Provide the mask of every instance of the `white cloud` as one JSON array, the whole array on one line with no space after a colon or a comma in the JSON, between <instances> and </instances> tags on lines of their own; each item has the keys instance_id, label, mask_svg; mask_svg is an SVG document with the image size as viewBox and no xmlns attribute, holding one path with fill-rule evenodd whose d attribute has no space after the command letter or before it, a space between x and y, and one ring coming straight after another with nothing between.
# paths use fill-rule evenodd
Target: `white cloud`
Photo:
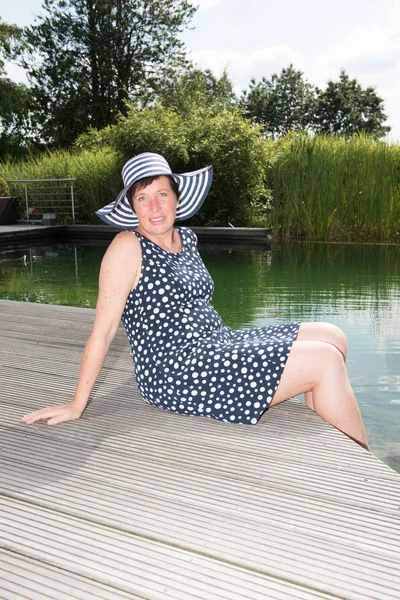
<instances>
[{"instance_id":1,"label":"white cloud","mask_svg":"<svg viewBox=\"0 0 400 600\"><path fill-rule=\"evenodd\" d=\"M380 23L375 22L367 26L357 26L350 34L319 57L316 62L320 65L329 69L342 67L350 70L381 77L400 68L400 2L389 3L389 9L386 14L382 14L382 19Z\"/></svg>"},{"instance_id":2,"label":"white cloud","mask_svg":"<svg viewBox=\"0 0 400 600\"><path fill-rule=\"evenodd\" d=\"M248 85L250 78L254 76L257 80L264 76L269 77L273 72L278 72L283 68L292 64L297 68L304 70L304 60L300 52L285 45L277 45L264 48L256 51L250 54L246 54L236 51L215 51L205 50L192 52L189 56L200 68L204 69L209 68L216 76L220 76L226 68L229 75L236 88L236 91L239 91Z\"/></svg>"},{"instance_id":3,"label":"white cloud","mask_svg":"<svg viewBox=\"0 0 400 600\"><path fill-rule=\"evenodd\" d=\"M199 6L200 9L204 9L206 10L214 7L222 2L224 0L193 0L192 4L195 6Z\"/></svg>"},{"instance_id":4,"label":"white cloud","mask_svg":"<svg viewBox=\"0 0 400 600\"><path fill-rule=\"evenodd\" d=\"M389 27L376 27L374 28L358 27L351 32L343 41L333 47L327 52L319 57L318 63L330 67L336 67L347 66L371 73L377 72L388 71L400 65L400 24L398 28Z\"/></svg>"}]
</instances>

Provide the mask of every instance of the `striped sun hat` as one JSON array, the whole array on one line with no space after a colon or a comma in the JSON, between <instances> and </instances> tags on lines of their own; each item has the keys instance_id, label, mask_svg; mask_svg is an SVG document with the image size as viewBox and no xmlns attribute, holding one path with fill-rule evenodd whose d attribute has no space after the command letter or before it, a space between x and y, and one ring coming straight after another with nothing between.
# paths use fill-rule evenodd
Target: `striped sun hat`
<instances>
[{"instance_id":1,"label":"striped sun hat","mask_svg":"<svg viewBox=\"0 0 400 600\"><path fill-rule=\"evenodd\" d=\"M196 171L182 174L174 174L165 158L158 154L148 152L137 155L126 162L122 170L122 175L124 187L115 200L96 212L99 217L108 224L123 229L137 228L139 222L128 201L127 192L132 185L142 178L153 176L172 175L177 182L180 193L179 203L176 210L176 220L182 220L187 219L195 214L204 202L211 184L213 172L212 165Z\"/></svg>"}]
</instances>

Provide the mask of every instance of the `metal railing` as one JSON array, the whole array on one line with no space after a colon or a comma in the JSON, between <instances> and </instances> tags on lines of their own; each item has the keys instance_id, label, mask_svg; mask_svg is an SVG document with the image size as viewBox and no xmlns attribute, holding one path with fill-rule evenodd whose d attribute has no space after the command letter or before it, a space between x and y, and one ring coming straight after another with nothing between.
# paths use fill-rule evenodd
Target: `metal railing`
<instances>
[{"instance_id":1,"label":"metal railing","mask_svg":"<svg viewBox=\"0 0 400 600\"><path fill-rule=\"evenodd\" d=\"M52 179L16 180L7 180L12 194L18 198L21 207L24 211L25 220L36 220L39 215L43 215L47 213L53 213L57 216L63 217L70 216L74 225L77 213L76 196L74 192L74 185L77 178L54 178Z\"/></svg>"}]
</instances>

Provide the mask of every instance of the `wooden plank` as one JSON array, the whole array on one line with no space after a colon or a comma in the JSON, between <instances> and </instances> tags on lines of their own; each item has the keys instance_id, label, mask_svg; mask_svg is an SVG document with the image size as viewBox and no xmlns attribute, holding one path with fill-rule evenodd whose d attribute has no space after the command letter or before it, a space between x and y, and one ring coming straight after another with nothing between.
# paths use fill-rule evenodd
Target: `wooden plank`
<instances>
[{"instance_id":1,"label":"wooden plank","mask_svg":"<svg viewBox=\"0 0 400 600\"><path fill-rule=\"evenodd\" d=\"M70 572L66 575L62 570L16 554L8 551L0 551L0 591L2 600L14 600L18 599L35 600L41 600L45 598L57 600L69 600L73 598L81 600L95 599L104 600L145 600L137 596L121 592L115 588L99 584L83 577L77 576Z\"/></svg>"},{"instance_id":2,"label":"wooden plank","mask_svg":"<svg viewBox=\"0 0 400 600\"><path fill-rule=\"evenodd\" d=\"M29 427L19 420L29 410L57 401L67 401L73 392L85 338L93 321L93 311L0 301L0 516L1 520L0 597L59 598L70 588L70 598L83 598L79 590L93 588L86 597L118 598L291 599L305 599L395 600L400 586L400 476L294 400L268 410L257 426L235 426L203 418L171 414L143 403L135 386L124 331L120 331L83 418L54 428L42 423ZM9 326L22 314L23 322L16 328ZM70 343L63 343L63 333Z\"/></svg>"}]
</instances>

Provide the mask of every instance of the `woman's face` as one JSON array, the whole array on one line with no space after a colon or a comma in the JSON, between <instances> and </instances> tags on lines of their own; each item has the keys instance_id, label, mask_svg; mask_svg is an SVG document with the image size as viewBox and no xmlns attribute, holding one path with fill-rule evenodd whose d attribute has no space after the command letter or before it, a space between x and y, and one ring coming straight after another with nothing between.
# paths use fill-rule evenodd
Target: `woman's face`
<instances>
[{"instance_id":1,"label":"woman's face","mask_svg":"<svg viewBox=\"0 0 400 600\"><path fill-rule=\"evenodd\" d=\"M157 235L165 233L173 227L175 221L177 202L177 197L171 187L168 177L164 176L160 176L147 186L135 192L132 198L134 211L139 221L139 225L138 229L150 234Z\"/></svg>"}]
</instances>

